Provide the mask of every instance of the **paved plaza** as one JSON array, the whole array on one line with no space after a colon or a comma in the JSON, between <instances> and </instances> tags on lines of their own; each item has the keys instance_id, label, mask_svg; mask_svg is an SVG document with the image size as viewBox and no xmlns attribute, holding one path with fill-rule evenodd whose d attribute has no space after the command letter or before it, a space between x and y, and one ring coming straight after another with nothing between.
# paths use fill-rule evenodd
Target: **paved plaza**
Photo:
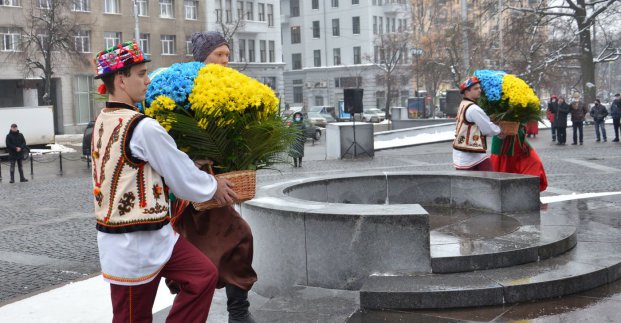
<instances>
[{"instance_id":1,"label":"paved plaza","mask_svg":"<svg viewBox=\"0 0 621 323\"><path fill-rule=\"evenodd\" d=\"M99 270L91 190L90 170L77 153L63 154L63 171L60 175L58 155L38 156L33 164L34 174L30 182L9 184L8 166L6 161L2 162L2 179L0 186L0 307L41 292L62 286L70 282L96 276ZM353 292L338 292L316 288L304 288L279 298L267 299L255 294L251 295L253 313L260 322L410 322L505 321L538 319L537 322L608 322L621 321L621 281L590 291L570 296L527 304L512 304L504 306L436 311L395 311L357 312L358 294ZM621 191L621 143L596 143L592 126L586 126L584 146L560 146L554 145L547 130L542 130L537 138L531 140L543 160L548 176L549 188L542 196ZM343 171L381 169L419 171L440 171L453 170L450 143L438 143L381 151L377 151L374 159L362 158L351 160L325 160L325 141L312 145L310 141L306 144L306 155L302 169L280 164L276 170L259 171L258 186L310 175L318 175ZM584 229L578 232L578 242L618 241L621 249L621 236L615 235L621 228L621 194L577 201L576 205L584 210ZM225 322L225 298L220 290L216 295L209 322ZM156 321L163 322L166 310L156 313ZM589 212L598 212L598 217L588 218ZM602 226L615 231L601 231ZM30 163L25 163L25 169L29 172Z\"/></svg>"}]
</instances>

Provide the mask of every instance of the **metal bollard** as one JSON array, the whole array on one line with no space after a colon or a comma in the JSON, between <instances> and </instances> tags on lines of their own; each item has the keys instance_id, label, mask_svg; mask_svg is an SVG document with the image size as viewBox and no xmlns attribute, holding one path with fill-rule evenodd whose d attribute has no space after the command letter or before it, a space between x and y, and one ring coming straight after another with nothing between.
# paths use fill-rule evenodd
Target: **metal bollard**
<instances>
[{"instance_id":1,"label":"metal bollard","mask_svg":"<svg viewBox=\"0 0 621 323\"><path fill-rule=\"evenodd\" d=\"M33 155L34 154L30 153L30 164L31 178L33 178Z\"/></svg>"},{"instance_id":2,"label":"metal bollard","mask_svg":"<svg viewBox=\"0 0 621 323\"><path fill-rule=\"evenodd\" d=\"M60 169L60 173L62 176L63 172L62 159L62 152L59 152Z\"/></svg>"}]
</instances>

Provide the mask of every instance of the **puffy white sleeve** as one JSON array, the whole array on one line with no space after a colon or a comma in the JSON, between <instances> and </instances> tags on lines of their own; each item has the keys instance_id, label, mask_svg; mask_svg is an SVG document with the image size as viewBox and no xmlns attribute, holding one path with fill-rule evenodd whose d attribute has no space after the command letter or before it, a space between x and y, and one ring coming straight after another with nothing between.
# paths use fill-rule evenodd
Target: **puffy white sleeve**
<instances>
[{"instance_id":1,"label":"puffy white sleeve","mask_svg":"<svg viewBox=\"0 0 621 323\"><path fill-rule=\"evenodd\" d=\"M217 187L217 183L214 177L198 169L190 158L183 152L178 149L173 139L166 131L156 120L149 118L143 118L136 126L129 144L132 156L149 163L151 167L163 177L167 185L174 194L179 198L197 202L202 202L210 200L213 196Z\"/></svg>"},{"instance_id":2,"label":"puffy white sleeve","mask_svg":"<svg viewBox=\"0 0 621 323\"><path fill-rule=\"evenodd\" d=\"M485 113L482 108L475 104L474 104L466 110L466 119L467 121L476 123L482 134L487 136L500 134L501 130L500 127L493 123L490 119Z\"/></svg>"}]
</instances>

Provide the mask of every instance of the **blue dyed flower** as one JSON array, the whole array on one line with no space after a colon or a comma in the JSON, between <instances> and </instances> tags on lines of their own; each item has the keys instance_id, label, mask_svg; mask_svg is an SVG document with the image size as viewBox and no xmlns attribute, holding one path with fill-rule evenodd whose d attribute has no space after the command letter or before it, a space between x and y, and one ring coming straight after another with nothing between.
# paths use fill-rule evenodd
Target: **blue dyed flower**
<instances>
[{"instance_id":1,"label":"blue dyed flower","mask_svg":"<svg viewBox=\"0 0 621 323\"><path fill-rule=\"evenodd\" d=\"M502 83L503 77L506 73L501 71L489 70L477 70L473 73L480 81L481 86L483 93L489 101L499 101L502 96Z\"/></svg>"},{"instance_id":2,"label":"blue dyed flower","mask_svg":"<svg viewBox=\"0 0 621 323\"><path fill-rule=\"evenodd\" d=\"M204 65L202 62L190 62L186 63L176 63L167 68L160 68L150 73L151 83L148 88L145 101L147 108L159 95L166 95L175 101L178 105L183 106L187 109L189 107L188 98L193 88L193 84L198 72Z\"/></svg>"}]
</instances>

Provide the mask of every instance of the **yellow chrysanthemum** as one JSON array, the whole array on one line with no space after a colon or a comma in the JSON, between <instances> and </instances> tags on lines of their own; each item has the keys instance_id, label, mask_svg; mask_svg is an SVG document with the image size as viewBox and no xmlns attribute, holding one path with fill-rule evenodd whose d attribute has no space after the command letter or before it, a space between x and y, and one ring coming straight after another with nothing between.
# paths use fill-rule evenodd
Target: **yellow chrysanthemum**
<instances>
[{"instance_id":1,"label":"yellow chrysanthemum","mask_svg":"<svg viewBox=\"0 0 621 323\"><path fill-rule=\"evenodd\" d=\"M526 108L529 104L533 106L540 106L540 102L538 97L537 97L532 89L526 82L512 74L507 74L503 76L502 91L502 99L506 100L510 103L508 104L518 107Z\"/></svg>"}]
</instances>

